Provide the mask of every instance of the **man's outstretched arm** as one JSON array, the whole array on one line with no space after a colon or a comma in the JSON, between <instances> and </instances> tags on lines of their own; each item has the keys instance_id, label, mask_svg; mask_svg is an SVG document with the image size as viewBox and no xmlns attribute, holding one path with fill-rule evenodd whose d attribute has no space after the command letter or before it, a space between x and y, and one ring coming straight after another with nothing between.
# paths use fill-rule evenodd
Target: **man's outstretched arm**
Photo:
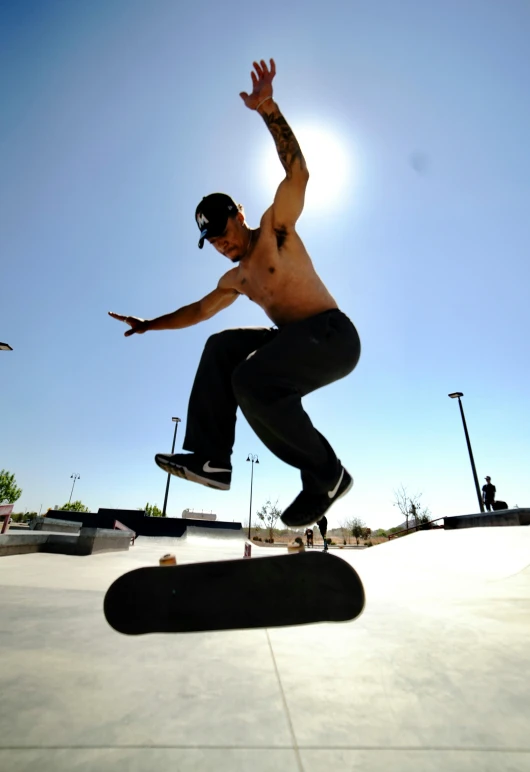
<instances>
[{"instance_id":1,"label":"man's outstretched arm","mask_svg":"<svg viewBox=\"0 0 530 772\"><path fill-rule=\"evenodd\" d=\"M274 228L293 228L303 209L306 188L309 174L305 160L298 142L292 130L273 99L272 81L276 73L274 60L270 59L270 69L262 59L259 64L254 61L254 70L251 75L254 90L250 95L244 92L240 94L247 107L256 110L263 118L275 142L280 160L286 172L286 177L281 183L276 193L273 206Z\"/></svg>"},{"instance_id":2,"label":"man's outstretched arm","mask_svg":"<svg viewBox=\"0 0 530 772\"><path fill-rule=\"evenodd\" d=\"M200 300L187 306L183 306L175 311L159 317L147 320L132 316L125 316L112 312L108 312L110 316L129 325L131 329L127 330L124 334L126 337L135 334L140 334L153 330L181 329L197 324L210 318L233 303L240 294L231 288L226 289L219 287Z\"/></svg>"}]
</instances>

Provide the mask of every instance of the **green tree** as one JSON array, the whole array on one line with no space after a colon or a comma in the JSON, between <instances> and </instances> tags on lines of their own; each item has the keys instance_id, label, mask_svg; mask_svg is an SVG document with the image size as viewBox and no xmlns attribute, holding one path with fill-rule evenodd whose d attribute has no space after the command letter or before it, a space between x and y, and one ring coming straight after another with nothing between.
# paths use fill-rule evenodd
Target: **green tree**
<instances>
[{"instance_id":1,"label":"green tree","mask_svg":"<svg viewBox=\"0 0 530 772\"><path fill-rule=\"evenodd\" d=\"M22 489L17 487L14 473L10 473L8 470L2 469L0 472L0 504L5 503L13 504L19 499L22 493Z\"/></svg>"},{"instance_id":2,"label":"green tree","mask_svg":"<svg viewBox=\"0 0 530 772\"><path fill-rule=\"evenodd\" d=\"M17 523L22 523L27 522L32 519L38 516L38 514L35 510L35 512L13 513L11 517L12 522Z\"/></svg>"},{"instance_id":3,"label":"green tree","mask_svg":"<svg viewBox=\"0 0 530 772\"><path fill-rule=\"evenodd\" d=\"M153 517L163 517L163 514L156 504L152 504L146 503L145 507L138 509L144 510L148 516Z\"/></svg>"},{"instance_id":4,"label":"green tree","mask_svg":"<svg viewBox=\"0 0 530 772\"><path fill-rule=\"evenodd\" d=\"M273 505L269 499L257 513L257 517L269 531L269 539L272 543L274 535L274 528L277 521L281 514L281 510L277 507L278 499Z\"/></svg>"},{"instance_id":5,"label":"green tree","mask_svg":"<svg viewBox=\"0 0 530 772\"><path fill-rule=\"evenodd\" d=\"M83 504L80 500L73 501L75 502L66 503L59 507L57 511L66 511L83 512L87 513L90 511L88 507ZM54 510L49 510L50 513Z\"/></svg>"},{"instance_id":6,"label":"green tree","mask_svg":"<svg viewBox=\"0 0 530 772\"><path fill-rule=\"evenodd\" d=\"M356 540L356 544L359 545L359 541L363 536L364 531L365 533L365 523L359 518L352 518L351 523L351 530L352 534Z\"/></svg>"}]
</instances>

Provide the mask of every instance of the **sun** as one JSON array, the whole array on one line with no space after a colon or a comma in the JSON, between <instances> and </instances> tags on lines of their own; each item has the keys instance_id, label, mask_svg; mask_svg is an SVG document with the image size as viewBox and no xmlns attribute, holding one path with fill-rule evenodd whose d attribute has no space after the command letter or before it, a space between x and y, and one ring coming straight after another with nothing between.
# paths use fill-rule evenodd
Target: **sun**
<instances>
[{"instance_id":1,"label":"sun","mask_svg":"<svg viewBox=\"0 0 530 772\"><path fill-rule=\"evenodd\" d=\"M296 135L305 158L310 175L305 202L305 211L320 212L337 207L351 181L351 160L345 143L332 131L322 127L313 125L307 125L296 128ZM274 143L271 143L263 155L263 166L262 173L268 191L272 197L284 175L284 171L279 160Z\"/></svg>"}]
</instances>

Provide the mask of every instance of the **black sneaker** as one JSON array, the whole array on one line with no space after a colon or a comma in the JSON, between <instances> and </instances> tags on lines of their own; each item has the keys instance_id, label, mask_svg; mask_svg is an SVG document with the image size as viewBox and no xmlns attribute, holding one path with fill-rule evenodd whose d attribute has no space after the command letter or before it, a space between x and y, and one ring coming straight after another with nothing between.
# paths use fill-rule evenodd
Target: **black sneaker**
<instances>
[{"instance_id":1,"label":"black sneaker","mask_svg":"<svg viewBox=\"0 0 530 772\"><path fill-rule=\"evenodd\" d=\"M295 527L308 526L320 520L330 507L334 503L348 492L353 485L353 479L346 469L342 467L340 476L336 484L332 490L322 493L309 492L303 490L281 516L283 523L289 527Z\"/></svg>"},{"instance_id":2,"label":"black sneaker","mask_svg":"<svg viewBox=\"0 0 530 772\"><path fill-rule=\"evenodd\" d=\"M200 459L193 453L187 454L156 454L155 459L156 464L165 471L178 477L220 490L229 490L230 488L232 470L230 464L217 465L209 460Z\"/></svg>"}]
</instances>

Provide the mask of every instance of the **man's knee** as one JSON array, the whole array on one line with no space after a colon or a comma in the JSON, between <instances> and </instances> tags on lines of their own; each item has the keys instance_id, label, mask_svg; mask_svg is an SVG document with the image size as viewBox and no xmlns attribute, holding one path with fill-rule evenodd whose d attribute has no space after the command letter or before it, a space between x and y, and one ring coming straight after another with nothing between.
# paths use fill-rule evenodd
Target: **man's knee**
<instances>
[{"instance_id":1,"label":"man's knee","mask_svg":"<svg viewBox=\"0 0 530 772\"><path fill-rule=\"evenodd\" d=\"M240 406L267 406L275 403L292 390L283 386L280 380L265 369L254 351L249 354L246 359L237 366L232 375L232 389Z\"/></svg>"}]
</instances>

